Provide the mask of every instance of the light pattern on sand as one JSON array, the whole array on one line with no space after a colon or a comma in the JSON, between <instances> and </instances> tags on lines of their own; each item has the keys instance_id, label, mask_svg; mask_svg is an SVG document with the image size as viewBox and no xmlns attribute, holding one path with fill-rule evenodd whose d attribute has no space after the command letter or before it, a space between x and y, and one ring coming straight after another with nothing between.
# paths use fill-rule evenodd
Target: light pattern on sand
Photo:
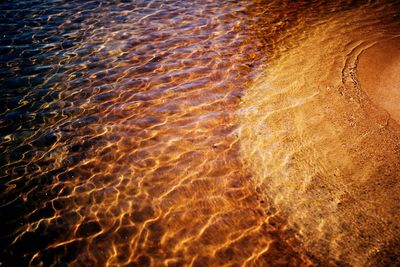
<instances>
[{"instance_id":1,"label":"light pattern on sand","mask_svg":"<svg viewBox=\"0 0 400 267\"><path fill-rule=\"evenodd\" d=\"M375 105L361 88L357 76L357 66L359 55L373 45L399 35L398 6L390 5L368 5L317 19L310 18L305 26L301 25L292 30L293 34L279 46L284 48L269 62L264 74L247 90L243 100L241 112L241 143L242 155L256 175L259 185L272 199L278 210L286 214L291 229L295 229L298 238L306 250L311 253L325 265L347 264L359 266L394 264L398 261L400 228L399 174L400 170L400 127L384 109ZM371 71L378 66L370 65Z\"/></svg>"}]
</instances>

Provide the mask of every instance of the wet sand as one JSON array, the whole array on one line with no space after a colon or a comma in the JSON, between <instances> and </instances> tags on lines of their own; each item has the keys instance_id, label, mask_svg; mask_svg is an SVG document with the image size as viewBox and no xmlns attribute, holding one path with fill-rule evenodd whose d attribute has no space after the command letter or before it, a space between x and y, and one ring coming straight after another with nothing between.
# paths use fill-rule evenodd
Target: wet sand
<instances>
[{"instance_id":1,"label":"wet sand","mask_svg":"<svg viewBox=\"0 0 400 267\"><path fill-rule=\"evenodd\" d=\"M400 126L388 116L396 117L395 104L388 105L386 100L394 98L395 90L392 86L396 84L396 63L394 43L380 43L398 35L398 23L387 18L393 18L394 7L389 6L379 15L368 7L347 11L320 21L304 30L295 30L301 34L291 36L280 46L284 48L266 69L264 74L247 90L242 102L241 137L242 154L253 171L260 186L273 200L278 209L288 218L289 228L294 230L301 246L323 266L398 266L400 255L400 200L398 194L400 190L399 176L400 170ZM373 52L381 48L385 52ZM357 70L361 72L361 76L357 77ZM358 58L361 67L357 69ZM377 78L371 76L375 71Z\"/></svg>"},{"instance_id":2,"label":"wet sand","mask_svg":"<svg viewBox=\"0 0 400 267\"><path fill-rule=\"evenodd\" d=\"M376 105L385 109L393 119L400 123L400 37L391 39L377 43L370 48L365 50L360 56L357 68L358 78L361 84L361 87Z\"/></svg>"}]
</instances>

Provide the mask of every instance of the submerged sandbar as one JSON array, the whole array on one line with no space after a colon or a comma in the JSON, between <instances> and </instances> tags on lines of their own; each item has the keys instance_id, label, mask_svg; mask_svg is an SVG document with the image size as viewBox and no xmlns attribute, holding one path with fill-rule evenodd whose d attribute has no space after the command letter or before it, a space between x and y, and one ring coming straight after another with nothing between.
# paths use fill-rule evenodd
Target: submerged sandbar
<instances>
[{"instance_id":1,"label":"submerged sandbar","mask_svg":"<svg viewBox=\"0 0 400 267\"><path fill-rule=\"evenodd\" d=\"M360 55L359 62L357 66L358 78L361 84L361 88L365 91L375 105L379 106L385 109L393 119L400 123L400 37L395 38L380 42L367 49Z\"/></svg>"}]
</instances>

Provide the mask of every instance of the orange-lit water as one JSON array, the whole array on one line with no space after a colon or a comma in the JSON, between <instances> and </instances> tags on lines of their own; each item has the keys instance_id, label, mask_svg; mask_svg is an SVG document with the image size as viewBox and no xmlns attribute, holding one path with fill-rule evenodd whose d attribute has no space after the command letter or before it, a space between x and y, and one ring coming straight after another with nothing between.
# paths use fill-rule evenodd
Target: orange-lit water
<instances>
[{"instance_id":1,"label":"orange-lit water","mask_svg":"<svg viewBox=\"0 0 400 267\"><path fill-rule=\"evenodd\" d=\"M77 265L129 265L178 266L182 265L261 264L271 260L281 264L302 262L301 258L282 238L284 232L265 199L257 194L248 173L242 166L238 153L238 141L234 116L242 91L264 58L266 41L257 31L264 22L266 8L262 3L192 2L185 1L101 4L97 2L28 3L3 4L3 22L9 30L3 41L3 75L2 146L2 217L5 221L2 240L3 261L25 264L45 265L61 263Z\"/></svg>"},{"instance_id":2,"label":"orange-lit water","mask_svg":"<svg viewBox=\"0 0 400 267\"><path fill-rule=\"evenodd\" d=\"M350 2L300 4L291 2L175 1L124 1L118 2L82 1L5 1L0 4L3 33L1 41L1 113L0 117L1 145L1 184L0 213L2 220L0 262L5 265L139 266L305 266L324 261L298 233L287 210L275 200L275 191L268 192L260 181L259 170L266 170L269 165L245 153L246 147L259 148L264 142L249 142L242 130L257 123L253 117L245 119L246 110L256 107L246 93L272 60L292 46L282 43L296 32L318 24L320 18L333 17L361 7Z\"/></svg>"}]
</instances>

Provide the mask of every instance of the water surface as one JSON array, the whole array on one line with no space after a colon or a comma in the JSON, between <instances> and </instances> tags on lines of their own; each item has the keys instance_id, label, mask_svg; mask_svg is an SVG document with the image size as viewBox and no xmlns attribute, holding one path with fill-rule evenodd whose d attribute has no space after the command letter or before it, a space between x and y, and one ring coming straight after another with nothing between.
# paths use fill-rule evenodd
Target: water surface
<instances>
[{"instance_id":1,"label":"water surface","mask_svg":"<svg viewBox=\"0 0 400 267\"><path fill-rule=\"evenodd\" d=\"M321 176L326 174L343 176L342 169L347 166L349 152L328 144L342 142L349 134L341 126L344 119L367 114L354 112L346 106L354 96L344 87L341 72L348 59L353 59L352 49L396 35L398 7L391 3L361 4L345 1L330 3L315 1L309 3L246 1L4 1L0 3L2 36L0 42L1 102L0 110L1 182L0 213L2 218L0 262L5 265L60 266L302 266L317 264L361 264L359 260L351 261L354 246L334 241L354 231L332 230L331 219L335 214L321 195L331 197L324 191L307 191L306 195L293 193L293 189L311 184L325 186L313 173L322 168ZM381 204L384 223L379 226L385 237L381 243L375 234L368 243L358 236L349 241L371 248L375 244L379 247L394 241L390 238L398 231L389 225L388 212L396 205L387 201ZM390 123L390 131L383 127L385 141L381 154L373 154L377 146L359 152L390 158L389 164L397 164L398 152L394 123ZM349 165L349 172L368 178L376 168L368 167L365 172ZM294 153L301 155L299 163L292 168L288 159ZM387 245L389 252L377 257L394 261L391 246ZM328 230L312 218L326 217ZM378 123L388 117L378 111L373 113ZM328 105L327 99L337 93L344 96ZM320 114L345 114L333 120ZM357 126L352 138L360 137L361 128ZM388 175L393 177L398 169L391 167ZM314 103L312 108L302 108L304 103ZM392 180L394 194L399 191L396 183ZM376 144L376 138L364 142ZM367 159L356 166L373 161ZM339 136L333 143L331 136Z\"/></svg>"}]
</instances>

